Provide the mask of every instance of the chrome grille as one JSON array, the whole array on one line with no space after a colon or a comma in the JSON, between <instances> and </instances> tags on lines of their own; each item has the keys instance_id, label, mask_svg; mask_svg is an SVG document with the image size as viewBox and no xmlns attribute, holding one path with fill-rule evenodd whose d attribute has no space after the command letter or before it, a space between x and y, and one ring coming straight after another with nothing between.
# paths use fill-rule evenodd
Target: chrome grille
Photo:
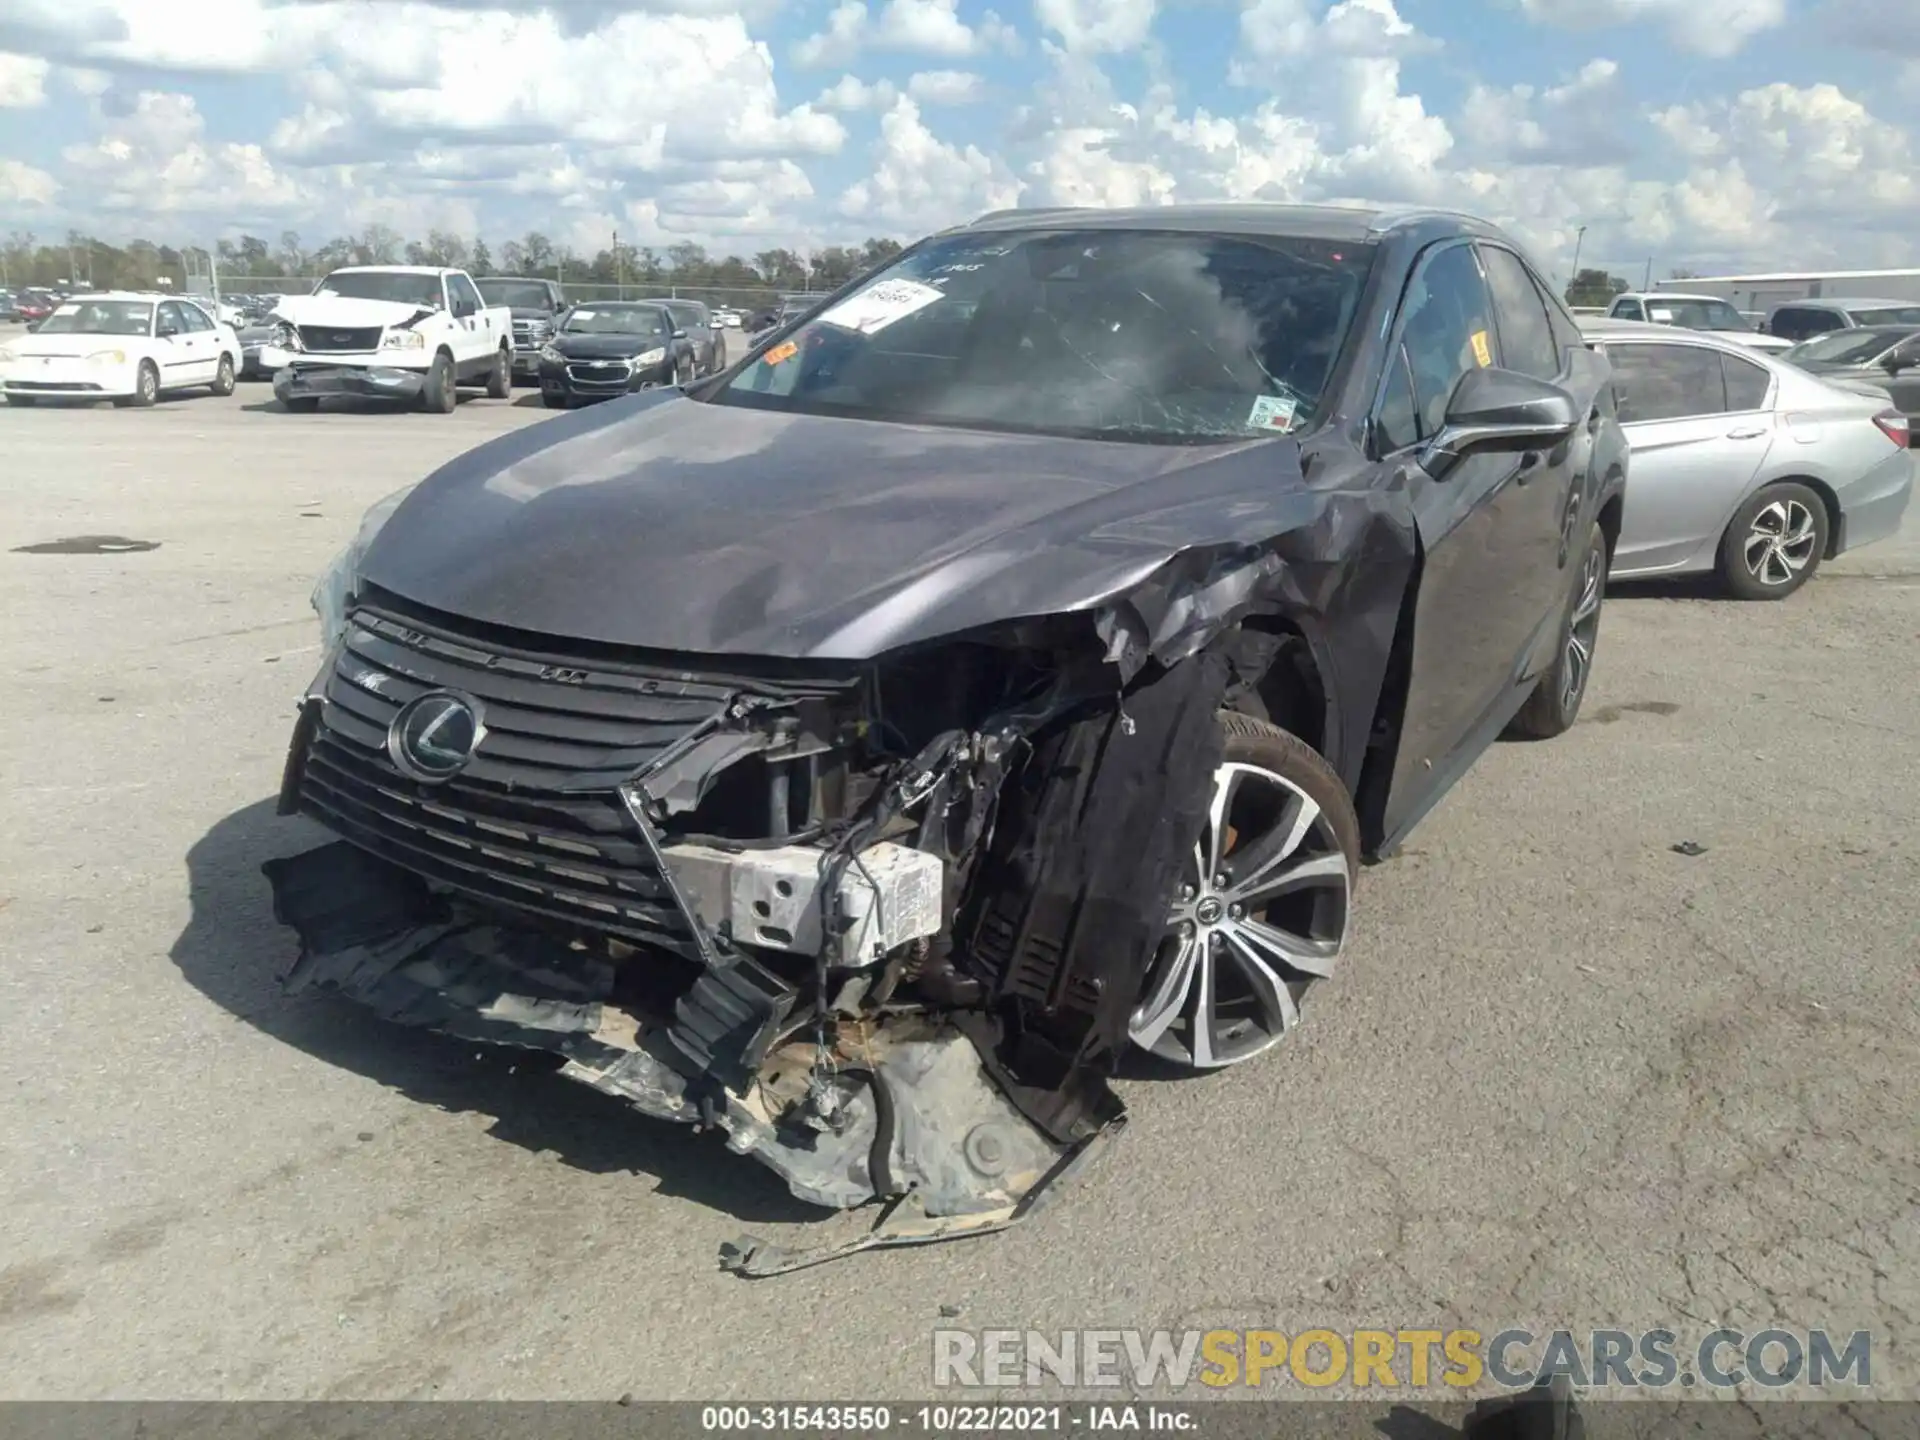
<instances>
[{"instance_id":1,"label":"chrome grille","mask_svg":"<svg viewBox=\"0 0 1920 1440\"><path fill-rule=\"evenodd\" d=\"M311 325L300 325L298 331L303 349L310 353L353 353L373 351L379 348L383 332L382 327L335 327Z\"/></svg>"},{"instance_id":2,"label":"chrome grille","mask_svg":"<svg viewBox=\"0 0 1920 1440\"><path fill-rule=\"evenodd\" d=\"M631 367L627 361L580 361L567 364L568 377L575 382L589 385L598 384L614 386L625 386L631 378Z\"/></svg>"},{"instance_id":3,"label":"chrome grille","mask_svg":"<svg viewBox=\"0 0 1920 1440\"><path fill-rule=\"evenodd\" d=\"M396 615L362 607L352 617L343 649L330 672L299 775L298 808L355 844L428 878L493 903L696 955L691 936L616 789L698 725L723 712L735 689L726 683L507 650L424 628ZM482 702L487 730L473 759L451 783L423 786L400 773L386 753L391 720L409 700L438 689L456 689Z\"/></svg>"}]
</instances>

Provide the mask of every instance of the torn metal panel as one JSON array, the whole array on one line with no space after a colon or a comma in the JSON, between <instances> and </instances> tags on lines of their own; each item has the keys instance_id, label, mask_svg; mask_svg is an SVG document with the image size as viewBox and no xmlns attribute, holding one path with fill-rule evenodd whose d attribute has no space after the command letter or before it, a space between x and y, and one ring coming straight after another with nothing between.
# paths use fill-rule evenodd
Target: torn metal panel
<instances>
[{"instance_id":1,"label":"torn metal panel","mask_svg":"<svg viewBox=\"0 0 1920 1440\"><path fill-rule=\"evenodd\" d=\"M650 1013L621 998L621 966L536 930L520 928L432 893L419 880L341 842L263 866L274 888L276 916L299 933L303 947L288 984L340 992L390 1020L470 1039L547 1051L566 1058L563 1074L623 1099L649 1116L719 1128L731 1149L752 1155L783 1176L796 1197L839 1210L911 1191L930 1217L969 1217L1009 1212L1056 1166L1066 1151L1028 1122L990 1079L967 1036L930 1016L887 1027L855 1025L826 1051L831 1103L808 1110L799 1104L822 1056L811 1031L768 1047L792 1000L761 971L757 997L734 981L741 971L726 967L702 973L670 1015Z\"/></svg>"},{"instance_id":2,"label":"torn metal panel","mask_svg":"<svg viewBox=\"0 0 1920 1440\"><path fill-rule=\"evenodd\" d=\"M1154 672L1120 701L1036 737L1032 756L1007 788L997 829L956 930L967 967L987 982L987 1009L961 1017L1024 1112L1062 1143L1080 1139L1108 1121L1114 1102L1104 1083L1125 1047L1127 1022L1167 923L1166 905L1203 824L1210 782L1223 748L1216 715L1231 674L1224 656L1207 653L1185 664Z\"/></svg>"}]
</instances>

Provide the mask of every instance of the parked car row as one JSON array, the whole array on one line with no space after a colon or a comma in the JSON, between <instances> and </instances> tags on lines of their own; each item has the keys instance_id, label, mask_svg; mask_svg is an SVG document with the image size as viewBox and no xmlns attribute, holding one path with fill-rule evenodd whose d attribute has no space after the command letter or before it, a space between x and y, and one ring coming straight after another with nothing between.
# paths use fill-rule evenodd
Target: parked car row
<instances>
[{"instance_id":1,"label":"parked car row","mask_svg":"<svg viewBox=\"0 0 1920 1440\"><path fill-rule=\"evenodd\" d=\"M1777 304L1758 321L1719 296L1668 291L1624 293L1616 297L1605 313L1611 318L1665 324L1727 336L1757 349L1784 350L1808 338L1838 330L1901 325L1920 327L1920 302L1864 298L1801 299Z\"/></svg>"}]
</instances>

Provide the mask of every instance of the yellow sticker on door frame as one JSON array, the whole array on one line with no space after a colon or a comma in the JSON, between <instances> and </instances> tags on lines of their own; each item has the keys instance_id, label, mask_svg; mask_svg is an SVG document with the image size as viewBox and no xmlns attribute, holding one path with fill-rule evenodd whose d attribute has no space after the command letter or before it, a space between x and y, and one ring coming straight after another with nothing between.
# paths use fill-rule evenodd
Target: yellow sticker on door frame
<instances>
[{"instance_id":1,"label":"yellow sticker on door frame","mask_svg":"<svg viewBox=\"0 0 1920 1440\"><path fill-rule=\"evenodd\" d=\"M1470 338L1473 352L1480 368L1489 368L1492 363L1489 334L1485 329L1472 333Z\"/></svg>"}]
</instances>

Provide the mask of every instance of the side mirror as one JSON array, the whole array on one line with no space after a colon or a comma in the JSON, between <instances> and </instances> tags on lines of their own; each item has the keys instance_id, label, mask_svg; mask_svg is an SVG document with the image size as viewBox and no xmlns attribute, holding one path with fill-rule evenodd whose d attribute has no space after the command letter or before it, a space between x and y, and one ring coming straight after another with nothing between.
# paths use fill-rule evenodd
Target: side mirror
<instances>
[{"instance_id":1,"label":"side mirror","mask_svg":"<svg viewBox=\"0 0 1920 1440\"><path fill-rule=\"evenodd\" d=\"M37 332L40 328L42 322L38 321L32 321L27 324L25 328L28 333Z\"/></svg>"},{"instance_id":2,"label":"side mirror","mask_svg":"<svg viewBox=\"0 0 1920 1440\"><path fill-rule=\"evenodd\" d=\"M676 340L683 340L688 338L688 332L683 329L675 329L672 333L672 338Z\"/></svg>"},{"instance_id":3,"label":"side mirror","mask_svg":"<svg viewBox=\"0 0 1920 1440\"><path fill-rule=\"evenodd\" d=\"M1513 453L1551 448L1570 438L1579 422L1578 408L1572 396L1554 384L1508 370L1491 368L1470 370L1454 389L1441 428L1421 453L1421 465L1438 480L1465 459L1480 453Z\"/></svg>"}]
</instances>

